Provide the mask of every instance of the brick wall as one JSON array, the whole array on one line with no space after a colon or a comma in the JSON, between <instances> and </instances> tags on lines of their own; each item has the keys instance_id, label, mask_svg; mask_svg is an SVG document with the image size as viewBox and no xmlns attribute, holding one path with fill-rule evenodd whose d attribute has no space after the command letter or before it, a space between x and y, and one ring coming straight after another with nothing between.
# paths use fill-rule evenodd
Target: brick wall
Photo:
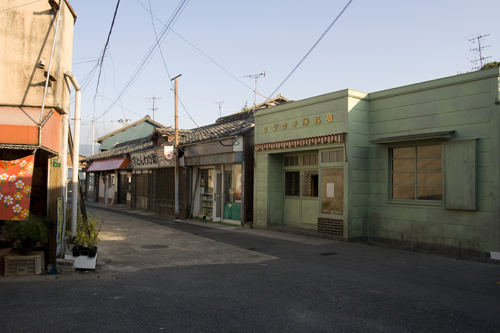
<instances>
[{"instance_id":1,"label":"brick wall","mask_svg":"<svg viewBox=\"0 0 500 333\"><path fill-rule=\"evenodd\" d=\"M318 218L318 232L321 233L335 235L339 236L343 236L343 220L324 218Z\"/></svg>"}]
</instances>

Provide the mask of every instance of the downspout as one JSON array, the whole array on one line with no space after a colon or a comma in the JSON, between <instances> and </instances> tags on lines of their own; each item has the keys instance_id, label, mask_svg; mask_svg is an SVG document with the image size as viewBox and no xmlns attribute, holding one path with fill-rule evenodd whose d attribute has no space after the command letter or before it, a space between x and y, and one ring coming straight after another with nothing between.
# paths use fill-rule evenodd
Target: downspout
<instances>
[{"instance_id":1,"label":"downspout","mask_svg":"<svg viewBox=\"0 0 500 333\"><path fill-rule=\"evenodd\" d=\"M64 70L64 75L69 78L76 92L75 95L75 103L74 126L74 131L72 169L72 187L71 220L71 227L70 231L74 234L76 234L77 220L78 194L79 189L78 186L78 170L79 160L78 162L79 155L80 133L80 121L81 93L81 88L73 74L73 73L67 70Z\"/></svg>"},{"instance_id":2,"label":"downspout","mask_svg":"<svg viewBox=\"0 0 500 333\"><path fill-rule=\"evenodd\" d=\"M53 58L54 48L55 50L56 39L59 22L60 12L61 10L62 0L60 0L59 3L59 9L56 14L56 24L51 52L49 61L49 65L47 71L47 77L46 79L44 92L40 117L39 123L41 124L42 123L45 104L46 100L46 96L48 88L48 85L50 77L50 72ZM39 125L39 146L41 146L41 125Z\"/></svg>"}]
</instances>

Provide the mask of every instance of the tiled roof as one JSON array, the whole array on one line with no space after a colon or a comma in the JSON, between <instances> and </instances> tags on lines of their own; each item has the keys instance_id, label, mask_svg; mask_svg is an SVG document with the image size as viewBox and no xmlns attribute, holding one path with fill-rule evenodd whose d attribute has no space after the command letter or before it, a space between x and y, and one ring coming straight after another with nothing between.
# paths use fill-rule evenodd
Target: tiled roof
<instances>
[{"instance_id":1,"label":"tiled roof","mask_svg":"<svg viewBox=\"0 0 500 333\"><path fill-rule=\"evenodd\" d=\"M156 128L153 133L153 135L158 134L165 136L175 135L175 129L174 129L170 127L166 128ZM192 130L187 130L179 129L178 132L180 136L182 136L188 134L192 132Z\"/></svg>"},{"instance_id":2,"label":"tiled roof","mask_svg":"<svg viewBox=\"0 0 500 333\"><path fill-rule=\"evenodd\" d=\"M222 124L213 124L202 127L188 135L179 139L179 143L180 145L193 143L227 137L235 132L254 125L254 119L253 118L249 119L238 120Z\"/></svg>"},{"instance_id":3,"label":"tiled roof","mask_svg":"<svg viewBox=\"0 0 500 333\"><path fill-rule=\"evenodd\" d=\"M150 140L150 136L142 138L120 143L116 145L112 148L102 152L100 152L80 161L80 162L84 161L86 162L95 160L104 159L120 156L133 152L148 149L154 147L154 142Z\"/></svg>"},{"instance_id":4,"label":"tiled roof","mask_svg":"<svg viewBox=\"0 0 500 333\"><path fill-rule=\"evenodd\" d=\"M224 123L228 121L233 121L239 119L244 119L248 118L249 114L251 114L256 111L291 102L292 101L279 94L275 98L269 99L263 102L258 104L254 108L253 106L249 107L242 111L232 114L228 116L222 117L216 120L216 123Z\"/></svg>"}]
</instances>

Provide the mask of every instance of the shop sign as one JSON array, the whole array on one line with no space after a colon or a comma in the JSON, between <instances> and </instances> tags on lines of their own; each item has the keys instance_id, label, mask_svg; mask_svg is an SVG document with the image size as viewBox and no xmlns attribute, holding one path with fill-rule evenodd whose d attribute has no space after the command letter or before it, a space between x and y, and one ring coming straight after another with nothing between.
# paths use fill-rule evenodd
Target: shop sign
<instances>
[{"instance_id":1,"label":"shop sign","mask_svg":"<svg viewBox=\"0 0 500 333\"><path fill-rule=\"evenodd\" d=\"M62 226L64 218L63 203L63 197L61 196L57 198L57 220L56 233L57 231L56 238L56 255L60 254L62 250Z\"/></svg>"},{"instance_id":2,"label":"shop sign","mask_svg":"<svg viewBox=\"0 0 500 333\"><path fill-rule=\"evenodd\" d=\"M322 120L321 116L307 117L300 119L298 120L300 121L295 120L291 125L294 129L295 128L300 125L300 126L304 127L305 126L309 126L310 124L317 125L321 124L322 122L326 123L334 121L333 120L333 114L329 112ZM264 132L272 131L276 131L280 126L280 124L278 123L279 124L274 124L270 127L268 126L264 126L263 129ZM285 130L289 127L287 123L283 122L281 125L284 131Z\"/></svg>"},{"instance_id":3,"label":"shop sign","mask_svg":"<svg viewBox=\"0 0 500 333\"><path fill-rule=\"evenodd\" d=\"M157 168L159 167L157 154L155 150L152 150L148 151L139 153L131 154L131 162L134 169L142 169Z\"/></svg>"},{"instance_id":4,"label":"shop sign","mask_svg":"<svg viewBox=\"0 0 500 333\"><path fill-rule=\"evenodd\" d=\"M164 158L168 161L174 160L173 159L174 154L173 150L173 146L164 146Z\"/></svg>"},{"instance_id":5,"label":"shop sign","mask_svg":"<svg viewBox=\"0 0 500 333\"><path fill-rule=\"evenodd\" d=\"M156 152L158 159L159 168L160 167L174 167L175 165L175 155L173 154L173 147L171 146L164 146L163 149L157 149ZM164 149L168 147L172 149L172 156L170 160L168 160L166 154L169 151Z\"/></svg>"}]
</instances>

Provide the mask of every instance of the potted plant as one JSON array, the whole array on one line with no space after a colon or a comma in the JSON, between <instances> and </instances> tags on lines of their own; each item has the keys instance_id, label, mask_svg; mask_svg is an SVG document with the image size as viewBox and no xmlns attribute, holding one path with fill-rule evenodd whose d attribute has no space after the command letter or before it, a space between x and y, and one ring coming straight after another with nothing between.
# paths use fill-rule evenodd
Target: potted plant
<instances>
[{"instance_id":1,"label":"potted plant","mask_svg":"<svg viewBox=\"0 0 500 333\"><path fill-rule=\"evenodd\" d=\"M97 215L91 215L86 219L80 214L78 215L77 222L76 234L71 233L68 229L64 232L71 237L74 244L72 250L68 250L65 255L65 259L71 259L75 260L75 268L91 269L95 269L96 264L97 244L99 240L98 236L103 223Z\"/></svg>"},{"instance_id":2,"label":"potted plant","mask_svg":"<svg viewBox=\"0 0 500 333\"><path fill-rule=\"evenodd\" d=\"M73 236L73 241L74 245L72 251L74 257L83 256L95 257L97 250L98 236L103 222L102 222L97 214L90 216L85 220L80 213L77 218L77 227L76 234L71 233L68 229L65 231L68 235Z\"/></svg>"},{"instance_id":3,"label":"potted plant","mask_svg":"<svg viewBox=\"0 0 500 333\"><path fill-rule=\"evenodd\" d=\"M97 252L97 244L99 241L98 235L99 235L103 222L99 220L98 216L96 215L92 215L87 219L88 241L89 253L89 257L95 257Z\"/></svg>"},{"instance_id":4,"label":"potted plant","mask_svg":"<svg viewBox=\"0 0 500 333\"><path fill-rule=\"evenodd\" d=\"M9 233L14 239L15 243L15 247L19 250L20 254L25 255L31 254L34 248L38 242L45 243L48 241L49 233L52 226L51 221L43 217L36 216L32 213L30 213L28 219L20 221L18 220L6 221L6 225Z\"/></svg>"}]
</instances>

